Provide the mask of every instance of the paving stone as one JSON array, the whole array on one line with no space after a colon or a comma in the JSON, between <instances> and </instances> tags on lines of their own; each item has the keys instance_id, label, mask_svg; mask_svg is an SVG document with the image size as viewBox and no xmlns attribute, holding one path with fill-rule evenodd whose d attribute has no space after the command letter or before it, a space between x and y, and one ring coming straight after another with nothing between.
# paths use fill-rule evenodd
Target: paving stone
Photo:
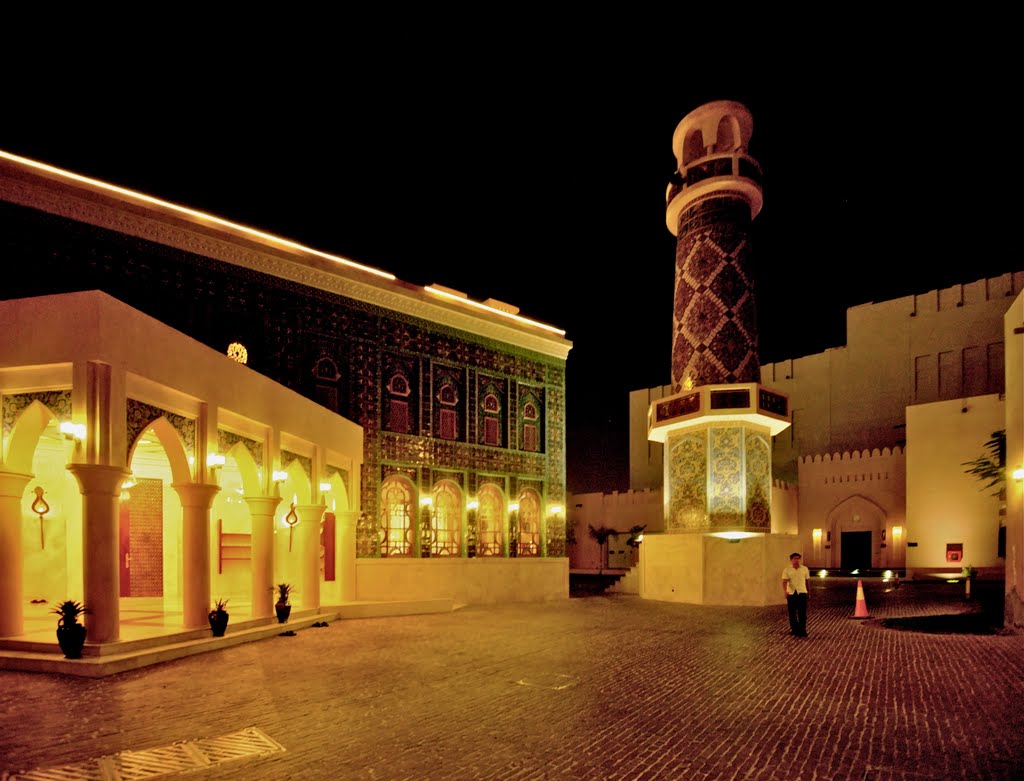
<instances>
[{"instance_id":1,"label":"paving stone","mask_svg":"<svg viewBox=\"0 0 1024 781\"><path fill-rule=\"evenodd\" d=\"M284 747L282 754L223 763L188 775L205 779L372 781L518 781L596 779L603 781L755 780L999 781L1024 778L1024 634L940 634L885 628L884 618L943 615L975 608L955 584L864 582L870 620L854 619L856 582L829 579L812 584L807 638L790 637L785 607L713 607L654 602L623 594L590 596L546 603L463 608L452 613L337 621L327 631L308 629L99 679L0 671L0 778L136 751L256 729Z\"/></svg>"}]
</instances>

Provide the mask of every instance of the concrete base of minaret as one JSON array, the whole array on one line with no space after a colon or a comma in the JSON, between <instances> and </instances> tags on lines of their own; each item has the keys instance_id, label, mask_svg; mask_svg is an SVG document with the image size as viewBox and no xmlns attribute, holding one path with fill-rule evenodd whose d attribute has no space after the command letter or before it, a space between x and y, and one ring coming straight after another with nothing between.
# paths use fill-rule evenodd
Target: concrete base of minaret
<instances>
[{"instance_id":1,"label":"concrete base of minaret","mask_svg":"<svg viewBox=\"0 0 1024 781\"><path fill-rule=\"evenodd\" d=\"M771 438L790 426L787 397L753 382L700 386L654 402L649 413L648 439L664 444L664 532L645 535L640 551L639 576L641 597L698 604L761 605L782 603L781 574L797 542L795 535L772 533Z\"/></svg>"},{"instance_id":2,"label":"concrete base of minaret","mask_svg":"<svg viewBox=\"0 0 1024 781\"><path fill-rule=\"evenodd\" d=\"M732 540L708 534L694 533L674 534L645 534L638 562L639 596L644 599L706 605L735 606L760 606L786 603L782 592L781 573L789 562L789 555L798 548L799 538L794 534L763 534Z\"/></svg>"}]
</instances>

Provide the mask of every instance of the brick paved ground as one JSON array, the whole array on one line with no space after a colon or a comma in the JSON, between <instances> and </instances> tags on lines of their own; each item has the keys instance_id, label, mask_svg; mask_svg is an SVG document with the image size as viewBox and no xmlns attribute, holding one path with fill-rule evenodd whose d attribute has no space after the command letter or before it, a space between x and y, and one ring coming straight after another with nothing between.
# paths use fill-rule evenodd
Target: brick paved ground
<instances>
[{"instance_id":1,"label":"brick paved ground","mask_svg":"<svg viewBox=\"0 0 1024 781\"><path fill-rule=\"evenodd\" d=\"M854 619L856 581L815 582L810 601L809 638L790 638L784 607L718 608L658 603L626 595L588 597L544 604L462 609L449 614L345 621L101 679L0 671L0 776L214 736L256 727L285 748L280 754L231 762L187 775L189 779L391 781L410 780L653 779L853 780L967 779L981 781L1024 778L1024 635L931 634L883 628L874 618L945 613L966 608L961 586L905 584L893 591L877 581L864 583L871 622Z\"/></svg>"}]
</instances>

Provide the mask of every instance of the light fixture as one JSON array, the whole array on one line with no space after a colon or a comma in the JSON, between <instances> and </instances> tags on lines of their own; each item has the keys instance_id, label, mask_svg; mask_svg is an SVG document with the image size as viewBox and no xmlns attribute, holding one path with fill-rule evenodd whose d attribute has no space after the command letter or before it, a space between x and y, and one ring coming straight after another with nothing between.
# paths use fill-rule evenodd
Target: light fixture
<instances>
[{"instance_id":1,"label":"light fixture","mask_svg":"<svg viewBox=\"0 0 1024 781\"><path fill-rule=\"evenodd\" d=\"M737 542L743 539L759 536L757 532L738 531L711 532L708 536L717 537L733 542Z\"/></svg>"},{"instance_id":2,"label":"light fixture","mask_svg":"<svg viewBox=\"0 0 1024 781\"><path fill-rule=\"evenodd\" d=\"M207 457L207 466L213 468L225 466L226 461L225 456L217 453L210 453Z\"/></svg>"},{"instance_id":3,"label":"light fixture","mask_svg":"<svg viewBox=\"0 0 1024 781\"><path fill-rule=\"evenodd\" d=\"M1018 467L1012 471L1012 476L1015 481L1020 481L1024 480L1024 467Z\"/></svg>"},{"instance_id":4,"label":"light fixture","mask_svg":"<svg viewBox=\"0 0 1024 781\"><path fill-rule=\"evenodd\" d=\"M549 510L552 515L557 515L562 513L563 507L559 505L552 505Z\"/></svg>"},{"instance_id":5,"label":"light fixture","mask_svg":"<svg viewBox=\"0 0 1024 781\"><path fill-rule=\"evenodd\" d=\"M84 440L86 433L86 428L85 424L76 424L69 421L60 422L59 432L64 435L66 439L73 440L77 442Z\"/></svg>"},{"instance_id":6,"label":"light fixture","mask_svg":"<svg viewBox=\"0 0 1024 781\"><path fill-rule=\"evenodd\" d=\"M419 502L422 507L428 507L432 505L432 497L428 496L425 496L420 498Z\"/></svg>"},{"instance_id":7,"label":"light fixture","mask_svg":"<svg viewBox=\"0 0 1024 781\"><path fill-rule=\"evenodd\" d=\"M820 578L826 578L828 573L826 569L822 569L818 571L817 576Z\"/></svg>"},{"instance_id":8,"label":"light fixture","mask_svg":"<svg viewBox=\"0 0 1024 781\"><path fill-rule=\"evenodd\" d=\"M45 547L45 542L43 526L44 516L50 509L47 503L43 498L44 489L40 486L36 486L34 490L36 497L31 506L32 512L39 515L40 525L40 531L41 549Z\"/></svg>"},{"instance_id":9,"label":"light fixture","mask_svg":"<svg viewBox=\"0 0 1024 781\"><path fill-rule=\"evenodd\" d=\"M479 506L479 502L476 500L471 500L467 502L467 510L472 511L477 510Z\"/></svg>"},{"instance_id":10,"label":"light fixture","mask_svg":"<svg viewBox=\"0 0 1024 781\"><path fill-rule=\"evenodd\" d=\"M292 501L289 511L282 521L289 527L289 552L292 552L292 541L294 526L300 521L296 512L295 513L296 502Z\"/></svg>"},{"instance_id":11,"label":"light fixture","mask_svg":"<svg viewBox=\"0 0 1024 781\"><path fill-rule=\"evenodd\" d=\"M241 364L247 364L248 354L247 350L243 344L239 342L233 342L228 345L226 352L226 355L233 360Z\"/></svg>"},{"instance_id":12,"label":"light fixture","mask_svg":"<svg viewBox=\"0 0 1024 781\"><path fill-rule=\"evenodd\" d=\"M332 485L329 481L319 482L319 489L322 491L327 492L332 490Z\"/></svg>"},{"instance_id":13,"label":"light fixture","mask_svg":"<svg viewBox=\"0 0 1024 781\"><path fill-rule=\"evenodd\" d=\"M822 529L818 528L812 529L812 537L816 543L821 541L822 535Z\"/></svg>"},{"instance_id":14,"label":"light fixture","mask_svg":"<svg viewBox=\"0 0 1024 781\"><path fill-rule=\"evenodd\" d=\"M135 486L138 482L131 476L122 483L122 489L126 490L131 488Z\"/></svg>"},{"instance_id":15,"label":"light fixture","mask_svg":"<svg viewBox=\"0 0 1024 781\"><path fill-rule=\"evenodd\" d=\"M288 478L288 471L274 470L272 473L272 481L275 483L280 483L285 482Z\"/></svg>"},{"instance_id":16,"label":"light fixture","mask_svg":"<svg viewBox=\"0 0 1024 781\"><path fill-rule=\"evenodd\" d=\"M894 540L898 540L902 535L903 530L901 526L895 526L892 528L892 532Z\"/></svg>"},{"instance_id":17,"label":"light fixture","mask_svg":"<svg viewBox=\"0 0 1024 781\"><path fill-rule=\"evenodd\" d=\"M509 503L508 508L509 512L517 512L519 509L519 503L517 502L511 502L513 503Z\"/></svg>"}]
</instances>

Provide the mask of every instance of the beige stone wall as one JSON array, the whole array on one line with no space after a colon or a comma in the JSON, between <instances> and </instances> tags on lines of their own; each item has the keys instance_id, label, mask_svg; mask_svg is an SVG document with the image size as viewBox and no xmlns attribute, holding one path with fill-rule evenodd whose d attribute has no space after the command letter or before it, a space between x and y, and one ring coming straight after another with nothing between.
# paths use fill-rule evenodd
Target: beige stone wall
<instances>
[{"instance_id":1,"label":"beige stone wall","mask_svg":"<svg viewBox=\"0 0 1024 781\"><path fill-rule=\"evenodd\" d=\"M658 532L664 529L664 513L662 493L660 489L653 491L638 491L578 494L569 496L567 519L574 529L577 543L569 548L570 569L579 570L598 570L607 566L604 552L589 532L589 527L599 528L603 526L621 532L627 532L634 526L647 526L646 532Z\"/></svg>"},{"instance_id":2,"label":"beige stone wall","mask_svg":"<svg viewBox=\"0 0 1024 781\"><path fill-rule=\"evenodd\" d=\"M641 547L639 570L639 594L644 599L695 604L760 606L784 603L781 581L781 574L797 543L792 535L765 535L734 541L701 534L656 534L646 538Z\"/></svg>"},{"instance_id":3,"label":"beige stone wall","mask_svg":"<svg viewBox=\"0 0 1024 781\"><path fill-rule=\"evenodd\" d=\"M842 532L847 531L871 531L871 566L877 568L899 568L903 566L904 542L906 538L905 509L905 454L901 448L887 449L821 454L801 458L798 463L799 487L797 540L806 565L812 569L841 567L842 559ZM902 530L898 544L893 534L894 526Z\"/></svg>"},{"instance_id":4,"label":"beige stone wall","mask_svg":"<svg viewBox=\"0 0 1024 781\"><path fill-rule=\"evenodd\" d=\"M986 396L916 405L907 409L907 497L906 501L908 578L934 572L959 572L964 565L1001 569L1002 561L997 554L1001 500L977 478L966 473L964 463L985 454L984 444L994 432L1005 427L1005 404L999 393ZM947 561L946 546L951 543L963 545L963 561Z\"/></svg>"},{"instance_id":5,"label":"beige stone wall","mask_svg":"<svg viewBox=\"0 0 1024 781\"><path fill-rule=\"evenodd\" d=\"M569 567L567 558L524 558L508 559L489 557L485 558L377 559L356 559L356 599L370 601L451 599L457 604L492 604L510 602L534 602L568 598Z\"/></svg>"}]
</instances>

